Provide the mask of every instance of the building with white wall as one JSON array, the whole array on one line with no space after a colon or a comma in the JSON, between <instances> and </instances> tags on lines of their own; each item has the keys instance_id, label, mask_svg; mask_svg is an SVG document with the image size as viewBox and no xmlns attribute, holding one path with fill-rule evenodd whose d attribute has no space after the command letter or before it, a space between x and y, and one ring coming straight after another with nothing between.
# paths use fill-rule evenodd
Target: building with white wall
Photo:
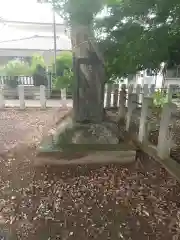
<instances>
[{"instance_id":1,"label":"building with white wall","mask_svg":"<svg viewBox=\"0 0 180 240\"><path fill-rule=\"evenodd\" d=\"M0 40L0 63L1 65L5 63L9 60L15 57L31 58L34 53L40 54L44 57L46 64L50 64L52 61L54 53L54 44L53 27L52 23L31 22L11 21L5 21L3 24L5 23L4 29L7 33L11 31L14 33L11 38ZM57 49L57 55L62 51L71 51L71 41L65 33L65 25L58 23L56 26L56 31L57 35L56 39Z\"/></svg>"}]
</instances>

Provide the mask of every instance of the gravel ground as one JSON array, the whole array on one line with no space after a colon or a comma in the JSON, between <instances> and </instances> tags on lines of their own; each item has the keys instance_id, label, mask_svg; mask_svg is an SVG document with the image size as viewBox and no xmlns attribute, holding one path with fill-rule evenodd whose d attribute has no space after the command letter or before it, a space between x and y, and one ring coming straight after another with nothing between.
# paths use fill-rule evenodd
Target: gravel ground
<instances>
[{"instance_id":1,"label":"gravel ground","mask_svg":"<svg viewBox=\"0 0 180 240\"><path fill-rule=\"evenodd\" d=\"M27 146L22 147L1 156L0 163L0 239L27 240L66 240L70 239L77 240L81 239L85 240L96 239L100 240L117 239L169 240L171 239L176 240L180 239L180 195L180 185L156 162L144 155L135 163L125 167L118 165L97 166L97 165L78 167L48 167L34 168L31 161L36 159L34 148L31 147L34 140L30 142L30 136L38 137L38 134L50 128L57 113L50 112L44 117L38 112L32 116L29 112L29 118L34 124L35 116L39 117L42 126L41 131L33 132L34 127L29 128L30 132L25 139L25 132L23 132L22 141L28 138ZM26 119L21 122L27 122L27 117ZM19 132L21 128L17 128Z\"/></svg>"},{"instance_id":2,"label":"gravel ground","mask_svg":"<svg viewBox=\"0 0 180 240\"><path fill-rule=\"evenodd\" d=\"M124 167L118 165L71 167L61 167L61 169L43 167L45 168L34 169L28 165L30 156L23 154L24 161L23 165L19 166L18 173L19 183L14 186L9 177L3 180L1 187L1 212L0 223L4 233L8 232L10 239L39 240L71 239L76 240L82 239L86 240L95 239L101 240L108 239L144 239L158 239L167 240L180 238L180 201L179 203L180 186L167 172L151 159L144 155L144 161L140 160L135 164ZM4 167L9 170L10 161Z\"/></svg>"},{"instance_id":3,"label":"gravel ground","mask_svg":"<svg viewBox=\"0 0 180 240\"><path fill-rule=\"evenodd\" d=\"M39 109L35 108L30 108L32 109L27 109L23 111L16 109L6 109L5 111L1 111L0 116L0 152L5 151L14 147L21 143L30 144L35 142L39 140L44 132L45 128L49 129L50 124L52 126L56 120L60 117L61 114L64 115L64 110L59 111L58 108L50 108L43 111Z\"/></svg>"}]
</instances>

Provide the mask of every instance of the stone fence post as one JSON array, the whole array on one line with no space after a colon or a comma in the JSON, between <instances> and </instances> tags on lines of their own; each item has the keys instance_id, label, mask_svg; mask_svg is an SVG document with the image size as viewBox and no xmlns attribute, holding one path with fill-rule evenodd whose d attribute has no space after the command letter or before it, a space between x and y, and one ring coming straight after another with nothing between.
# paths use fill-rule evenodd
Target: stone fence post
<instances>
[{"instance_id":1,"label":"stone fence post","mask_svg":"<svg viewBox=\"0 0 180 240\"><path fill-rule=\"evenodd\" d=\"M126 112L126 91L127 90L123 89L120 91L119 106L119 120L125 121L123 120L125 120Z\"/></svg>"},{"instance_id":2,"label":"stone fence post","mask_svg":"<svg viewBox=\"0 0 180 240\"><path fill-rule=\"evenodd\" d=\"M151 116L152 111L151 108L153 104L153 98L149 97L144 97L143 100L141 113L139 129L139 133L138 140L142 143L147 143L148 137L148 117Z\"/></svg>"},{"instance_id":3,"label":"stone fence post","mask_svg":"<svg viewBox=\"0 0 180 240\"><path fill-rule=\"evenodd\" d=\"M168 102L171 102L172 101L172 97L174 90L176 86L171 84L171 85L168 86L167 99Z\"/></svg>"},{"instance_id":4,"label":"stone fence post","mask_svg":"<svg viewBox=\"0 0 180 240\"><path fill-rule=\"evenodd\" d=\"M3 109L5 106L4 95L3 90L4 89L0 88L0 109Z\"/></svg>"},{"instance_id":5,"label":"stone fence post","mask_svg":"<svg viewBox=\"0 0 180 240\"><path fill-rule=\"evenodd\" d=\"M66 88L62 88L64 89L61 89L61 98L62 100L66 100L67 96L66 95Z\"/></svg>"},{"instance_id":6,"label":"stone fence post","mask_svg":"<svg viewBox=\"0 0 180 240\"><path fill-rule=\"evenodd\" d=\"M23 109L21 110L25 109L25 98L24 89L24 85L19 85L18 87L19 99L20 105L20 109Z\"/></svg>"},{"instance_id":7,"label":"stone fence post","mask_svg":"<svg viewBox=\"0 0 180 240\"><path fill-rule=\"evenodd\" d=\"M133 93L134 87L133 83L132 85L131 83L128 87L128 95Z\"/></svg>"},{"instance_id":8,"label":"stone fence post","mask_svg":"<svg viewBox=\"0 0 180 240\"><path fill-rule=\"evenodd\" d=\"M136 87L137 101L136 107L139 108L139 104L137 103L142 103L142 99L141 88L141 84L137 84Z\"/></svg>"},{"instance_id":9,"label":"stone fence post","mask_svg":"<svg viewBox=\"0 0 180 240\"><path fill-rule=\"evenodd\" d=\"M151 84L150 91L150 96L152 96L154 94L155 90L155 84Z\"/></svg>"},{"instance_id":10,"label":"stone fence post","mask_svg":"<svg viewBox=\"0 0 180 240\"><path fill-rule=\"evenodd\" d=\"M137 103L136 104L137 100L137 94L135 93L130 93L132 94L128 94L128 108L126 122L126 130L128 133L131 121L132 113L133 115L133 110L136 109Z\"/></svg>"},{"instance_id":11,"label":"stone fence post","mask_svg":"<svg viewBox=\"0 0 180 240\"><path fill-rule=\"evenodd\" d=\"M177 107L176 104L170 103L166 103L163 108L163 110L161 116L160 127L158 139L157 153L160 158L164 159L170 155L170 150L172 143L172 139L169 133L169 125L171 120L172 114L172 113L176 112Z\"/></svg>"},{"instance_id":12,"label":"stone fence post","mask_svg":"<svg viewBox=\"0 0 180 240\"><path fill-rule=\"evenodd\" d=\"M149 85L148 84L144 84L143 89L143 93L144 97L147 97L149 94Z\"/></svg>"},{"instance_id":13,"label":"stone fence post","mask_svg":"<svg viewBox=\"0 0 180 240\"><path fill-rule=\"evenodd\" d=\"M107 84L106 87L106 107L109 108L111 107L111 100L112 88L112 84Z\"/></svg>"},{"instance_id":14,"label":"stone fence post","mask_svg":"<svg viewBox=\"0 0 180 240\"><path fill-rule=\"evenodd\" d=\"M114 84L113 87L114 88L113 91L113 107L116 108L117 108L118 104L118 100L119 90L119 84Z\"/></svg>"},{"instance_id":15,"label":"stone fence post","mask_svg":"<svg viewBox=\"0 0 180 240\"><path fill-rule=\"evenodd\" d=\"M40 104L42 109L45 109L46 107L46 87L43 85L41 85L40 88Z\"/></svg>"}]
</instances>

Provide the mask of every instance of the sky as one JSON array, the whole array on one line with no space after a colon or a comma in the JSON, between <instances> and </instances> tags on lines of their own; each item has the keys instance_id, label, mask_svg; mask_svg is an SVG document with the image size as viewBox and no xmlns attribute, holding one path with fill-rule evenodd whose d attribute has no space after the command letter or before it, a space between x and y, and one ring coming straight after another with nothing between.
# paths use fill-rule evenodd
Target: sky
<instances>
[{"instance_id":1,"label":"sky","mask_svg":"<svg viewBox=\"0 0 180 240\"><path fill-rule=\"evenodd\" d=\"M37 3L37 0L0 0L0 16L1 18L5 18L7 20L26 21L47 22L52 22L52 18L51 5L47 4L43 4ZM58 16L57 17L57 21L58 23L62 23L62 19Z\"/></svg>"},{"instance_id":2,"label":"sky","mask_svg":"<svg viewBox=\"0 0 180 240\"><path fill-rule=\"evenodd\" d=\"M53 19L52 11L51 9L51 5L47 4L43 4L37 3L37 0L0 0L0 18L2 18L6 20L16 21L33 22L47 22L52 23ZM24 32L20 31L20 30L9 27L7 23L4 25L1 21L0 24L0 41L12 39L20 37L27 37L33 33ZM63 21L57 14L56 16L56 22L59 23L63 23Z\"/></svg>"}]
</instances>

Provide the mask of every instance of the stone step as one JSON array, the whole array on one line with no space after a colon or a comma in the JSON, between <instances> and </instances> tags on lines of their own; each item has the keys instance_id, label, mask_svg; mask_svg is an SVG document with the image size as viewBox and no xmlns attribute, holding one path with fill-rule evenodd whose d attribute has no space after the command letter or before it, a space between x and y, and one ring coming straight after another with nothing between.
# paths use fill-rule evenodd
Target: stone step
<instances>
[{"instance_id":1,"label":"stone step","mask_svg":"<svg viewBox=\"0 0 180 240\"><path fill-rule=\"evenodd\" d=\"M45 143L41 145L40 150L40 152L54 152L58 151L58 152L62 151L75 152L86 152L103 151L109 151L107 152L116 151L135 151L136 149L133 145L126 143L122 142L124 143L116 144L65 144L62 148L54 149L51 148L51 144L49 145L50 147L48 148L48 143L45 144ZM50 137L49 138L50 140Z\"/></svg>"},{"instance_id":2,"label":"stone step","mask_svg":"<svg viewBox=\"0 0 180 240\"><path fill-rule=\"evenodd\" d=\"M101 151L85 152L74 153L64 154L63 152L57 151L47 152L41 153L34 163L36 165L67 165L74 164L72 165L100 164L120 163L121 164L130 163L134 161L135 161L136 155L136 150L128 149L126 147L126 150L119 150L111 151L105 150Z\"/></svg>"},{"instance_id":3,"label":"stone step","mask_svg":"<svg viewBox=\"0 0 180 240\"><path fill-rule=\"evenodd\" d=\"M107 159L107 157L101 156L101 159L99 155L98 158L93 158L92 160L92 156L87 156L89 157L68 161L67 159L63 159L57 160L58 159L40 158L36 159L36 161L34 161L34 165L36 166L53 165L82 165L99 164L126 164L131 163L135 161L135 156L123 157L112 157Z\"/></svg>"}]
</instances>

